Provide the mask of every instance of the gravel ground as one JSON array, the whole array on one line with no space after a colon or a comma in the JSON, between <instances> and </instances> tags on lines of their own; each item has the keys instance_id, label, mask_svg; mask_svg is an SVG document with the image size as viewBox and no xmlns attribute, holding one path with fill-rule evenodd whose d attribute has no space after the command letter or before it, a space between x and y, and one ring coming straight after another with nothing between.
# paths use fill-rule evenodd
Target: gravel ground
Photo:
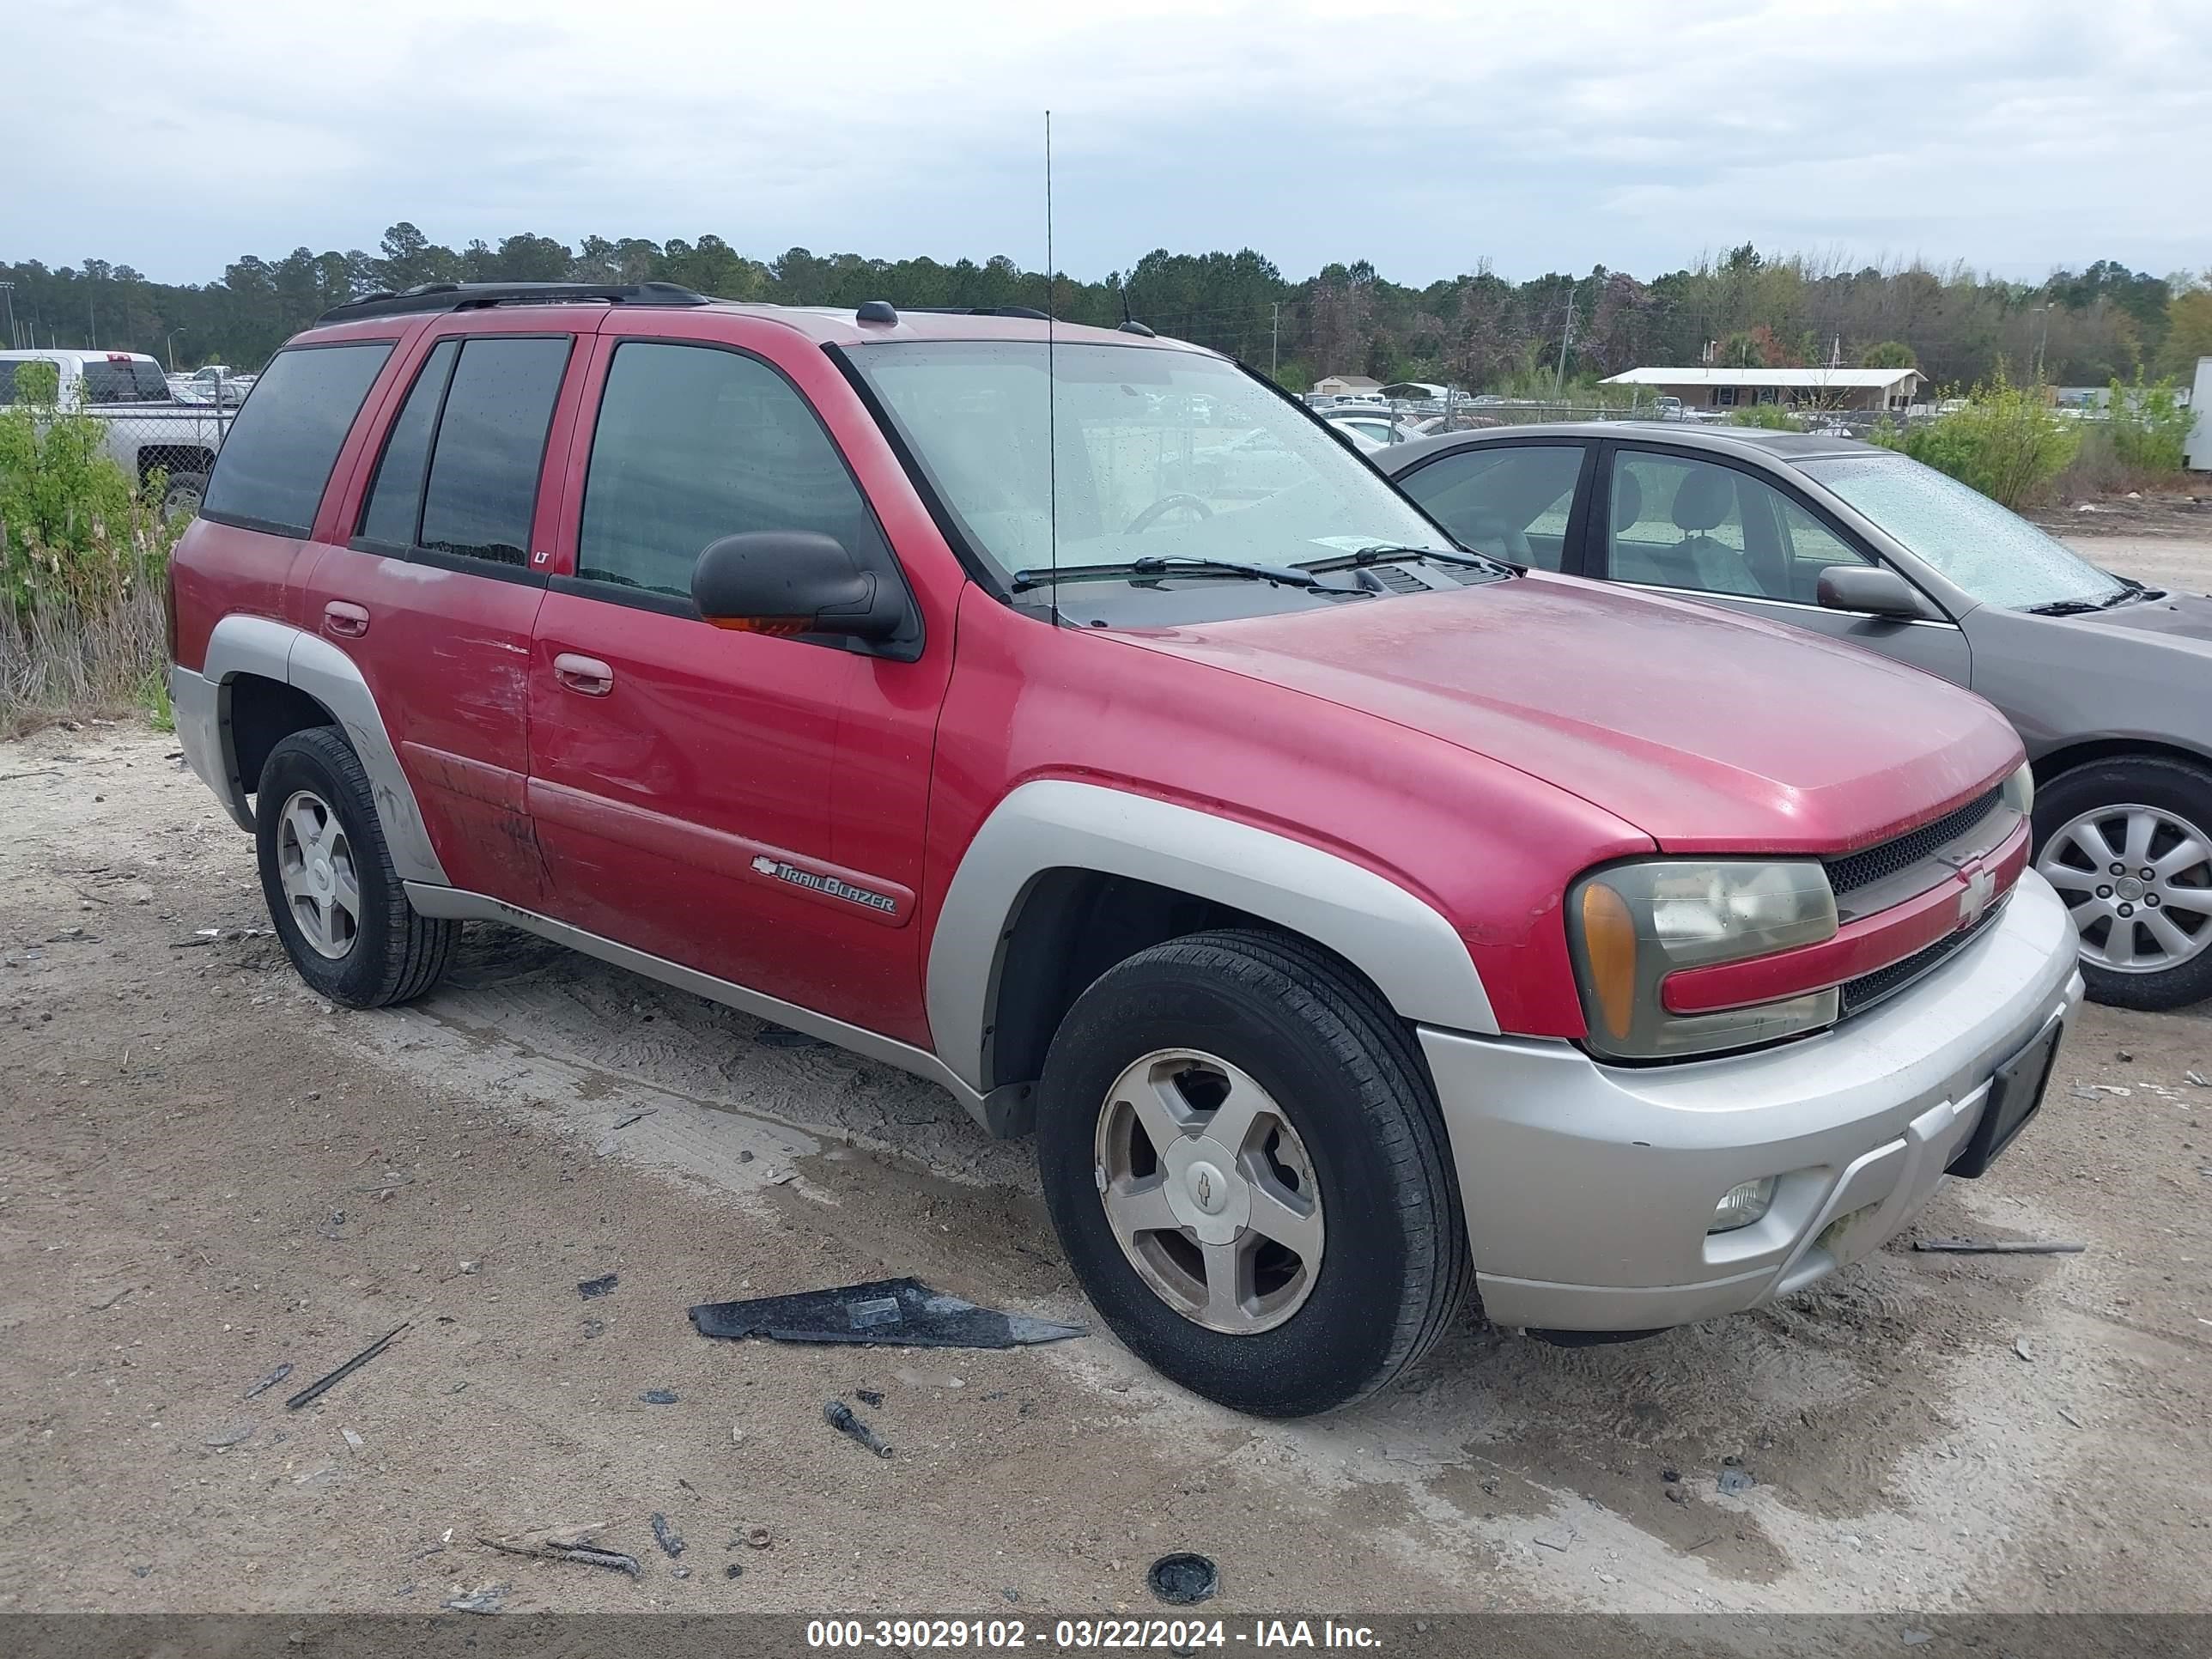
<instances>
[{"instance_id":1,"label":"gravel ground","mask_svg":"<svg viewBox=\"0 0 2212 1659\"><path fill-rule=\"evenodd\" d=\"M712 1345L690 1332L687 1304L909 1273L981 1302L1060 1318L1086 1317L1042 1216L1025 1146L992 1144L927 1085L832 1050L769 1046L754 1021L495 928L474 928L453 981L415 1009L349 1015L308 994L264 933L250 847L155 733L89 725L0 746L0 1610L434 1610L459 1590L508 1585L507 1608L1094 1613L1144 1606L1143 1566L1168 1549L1202 1549L1222 1564L1221 1610L2211 1610L2212 1095L2212 1020L2089 1010L2071 1035L2044 1116L1985 1182L1947 1188L1920 1231L2085 1242L2078 1256L1938 1256L1892 1249L1779 1309L1620 1347L1564 1352L1467 1323L1388 1395L1327 1420L1281 1426L1239 1419L1159 1382L1106 1335L1006 1354ZM477 1538L583 1522L645 1564L641 1578L490 1553ZM822 1404L842 1395L897 1449L878 1461L824 1428ZM303 1410L285 1395L398 1326L392 1346ZM687 1541L680 1559L654 1547L656 1511ZM1757 1481L1741 1495L1717 1490L1731 1457ZM587 1301L578 1283L612 1273L617 1288Z\"/></svg>"}]
</instances>

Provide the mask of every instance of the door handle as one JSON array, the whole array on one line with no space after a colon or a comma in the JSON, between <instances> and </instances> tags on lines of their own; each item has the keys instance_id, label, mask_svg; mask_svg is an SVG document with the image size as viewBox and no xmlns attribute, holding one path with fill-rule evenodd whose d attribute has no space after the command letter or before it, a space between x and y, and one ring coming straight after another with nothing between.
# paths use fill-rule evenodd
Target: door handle
<instances>
[{"instance_id":1,"label":"door handle","mask_svg":"<svg viewBox=\"0 0 2212 1659\"><path fill-rule=\"evenodd\" d=\"M569 653L563 653L554 657L553 666L556 678L564 688L585 696L605 696L613 690L614 676L611 666L599 660Z\"/></svg>"},{"instance_id":2,"label":"door handle","mask_svg":"<svg viewBox=\"0 0 2212 1659\"><path fill-rule=\"evenodd\" d=\"M365 635L368 629L370 619L368 611L362 607L343 601L333 600L326 604L322 616L325 632L342 637L357 638Z\"/></svg>"}]
</instances>

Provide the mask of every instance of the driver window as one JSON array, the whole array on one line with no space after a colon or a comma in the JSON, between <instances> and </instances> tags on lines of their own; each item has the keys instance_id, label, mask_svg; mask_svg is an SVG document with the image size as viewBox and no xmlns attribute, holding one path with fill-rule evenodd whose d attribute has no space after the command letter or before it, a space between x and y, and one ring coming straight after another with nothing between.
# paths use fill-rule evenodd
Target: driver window
<instances>
[{"instance_id":1,"label":"driver window","mask_svg":"<svg viewBox=\"0 0 2212 1659\"><path fill-rule=\"evenodd\" d=\"M888 567L890 555L872 515L819 420L796 390L768 364L736 352L708 347L631 341L617 349L599 405L586 484L575 570L579 579L688 599L693 568L704 547L725 536L769 529L818 532L836 538L865 564Z\"/></svg>"},{"instance_id":2,"label":"driver window","mask_svg":"<svg viewBox=\"0 0 2212 1659\"><path fill-rule=\"evenodd\" d=\"M1771 490L1730 468L1680 457L1622 451L1613 459L1607 521L1608 573L1613 580L1712 593L1778 597L1754 574L1755 554L1778 554Z\"/></svg>"},{"instance_id":3,"label":"driver window","mask_svg":"<svg viewBox=\"0 0 2212 1659\"><path fill-rule=\"evenodd\" d=\"M1569 516L1585 451L1580 445L1478 445L1442 457L1400 479L1401 487L1466 547L1494 556L1553 571L1561 569Z\"/></svg>"}]
</instances>

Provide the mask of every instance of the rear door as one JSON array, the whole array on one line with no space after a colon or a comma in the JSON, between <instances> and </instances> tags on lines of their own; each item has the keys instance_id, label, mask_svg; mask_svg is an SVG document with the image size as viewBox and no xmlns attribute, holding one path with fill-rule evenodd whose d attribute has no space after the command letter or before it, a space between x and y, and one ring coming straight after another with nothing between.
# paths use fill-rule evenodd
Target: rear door
<instances>
[{"instance_id":1,"label":"rear door","mask_svg":"<svg viewBox=\"0 0 2212 1659\"><path fill-rule=\"evenodd\" d=\"M1817 600L1818 574L1832 564L1881 564L1875 555L1807 501L1762 471L1723 459L1617 442L1611 450L1589 538L1595 575L1699 599L1770 621L1784 623L1875 651L1965 686L1971 682L1971 653L1963 631L1951 621L1895 619L1825 608Z\"/></svg>"},{"instance_id":2,"label":"rear door","mask_svg":"<svg viewBox=\"0 0 2212 1659\"><path fill-rule=\"evenodd\" d=\"M454 885L533 909L544 908L547 886L526 802L530 632L546 587L543 549L557 514L557 490L540 489L550 455L562 454L586 354L577 343L599 325L599 312L532 309L441 317L416 337L378 444L369 447L345 508L345 543L325 550L312 578L307 623L352 658L368 682L420 803L441 862Z\"/></svg>"},{"instance_id":3,"label":"rear door","mask_svg":"<svg viewBox=\"0 0 2212 1659\"><path fill-rule=\"evenodd\" d=\"M754 330L751 349L732 342L730 319L702 313L617 313L599 340L569 469L571 506L532 642L531 807L552 874L554 914L578 927L743 987L911 1042L925 1039L915 903L926 830L931 744L951 656L951 634L872 651L844 641L725 631L702 621L690 599L691 568L709 542L748 531L804 530L832 535L872 568L902 580L886 535L819 408L825 400L865 422L854 395L822 353L779 328Z\"/></svg>"}]
</instances>

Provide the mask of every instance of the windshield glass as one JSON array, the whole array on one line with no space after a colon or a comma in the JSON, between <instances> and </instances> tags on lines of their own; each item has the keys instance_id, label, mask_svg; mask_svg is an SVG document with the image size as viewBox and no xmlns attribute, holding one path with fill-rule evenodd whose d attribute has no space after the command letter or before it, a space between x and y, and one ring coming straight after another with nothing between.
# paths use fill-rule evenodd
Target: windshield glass
<instances>
[{"instance_id":1,"label":"windshield glass","mask_svg":"<svg viewBox=\"0 0 2212 1659\"><path fill-rule=\"evenodd\" d=\"M105 362L87 362L82 366L83 397L88 404L166 403L173 400L167 380L158 365L150 360L112 356Z\"/></svg>"},{"instance_id":2,"label":"windshield glass","mask_svg":"<svg viewBox=\"0 0 2212 1659\"><path fill-rule=\"evenodd\" d=\"M2127 591L2122 583L2089 563L2041 530L1966 484L1901 455L1873 454L1803 461L1800 468L1880 526L1934 569L1981 602L2016 610L2068 601L2103 603Z\"/></svg>"},{"instance_id":3,"label":"windshield glass","mask_svg":"<svg viewBox=\"0 0 2212 1659\"><path fill-rule=\"evenodd\" d=\"M853 349L848 356L879 397L924 471L980 550L1009 577L1013 572L1164 556L1297 565L1385 544L1449 551L1451 543L1330 433L1222 359L1176 349L1060 344L1053 356L1057 476L1047 465L1047 349L1042 342L888 343ZM1052 532L1056 493L1057 555Z\"/></svg>"}]
</instances>

